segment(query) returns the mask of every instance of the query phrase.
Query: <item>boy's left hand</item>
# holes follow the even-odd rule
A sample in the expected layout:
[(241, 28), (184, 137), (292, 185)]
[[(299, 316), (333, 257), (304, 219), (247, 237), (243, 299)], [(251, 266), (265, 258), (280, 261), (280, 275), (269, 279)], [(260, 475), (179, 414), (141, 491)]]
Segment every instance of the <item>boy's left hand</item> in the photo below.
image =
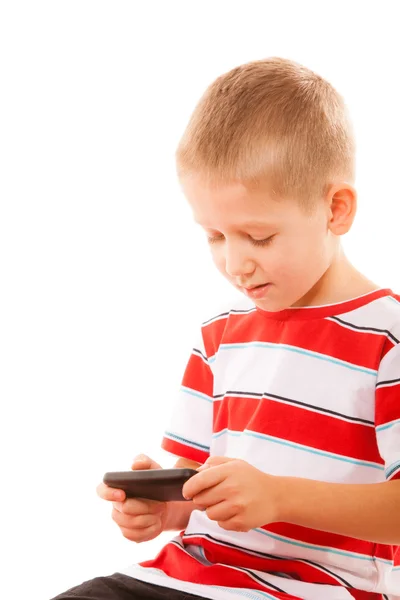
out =
[(278, 511), (279, 505), (277, 489), (278, 485), (278, 477), (266, 474), (243, 460), (223, 457), (211, 457), (198, 469), (199, 473), (193, 476), (183, 487), (183, 494), (188, 499), (193, 499), (194, 506), (200, 510), (206, 509), (207, 516), (212, 520), (217, 521), (219, 526), (224, 529), (245, 532), (269, 523), (279, 521)]

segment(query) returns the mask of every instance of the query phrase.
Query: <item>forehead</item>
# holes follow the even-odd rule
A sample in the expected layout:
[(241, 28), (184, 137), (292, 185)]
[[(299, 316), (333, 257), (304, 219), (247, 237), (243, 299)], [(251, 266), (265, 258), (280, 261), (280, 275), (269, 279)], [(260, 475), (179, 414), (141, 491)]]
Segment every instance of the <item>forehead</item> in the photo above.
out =
[(207, 228), (250, 227), (254, 228), (277, 225), (292, 216), (294, 202), (277, 200), (272, 193), (265, 189), (250, 189), (239, 182), (226, 185), (213, 186), (205, 185), (199, 178), (191, 177), (181, 182), (184, 193), (192, 209), (195, 221)]

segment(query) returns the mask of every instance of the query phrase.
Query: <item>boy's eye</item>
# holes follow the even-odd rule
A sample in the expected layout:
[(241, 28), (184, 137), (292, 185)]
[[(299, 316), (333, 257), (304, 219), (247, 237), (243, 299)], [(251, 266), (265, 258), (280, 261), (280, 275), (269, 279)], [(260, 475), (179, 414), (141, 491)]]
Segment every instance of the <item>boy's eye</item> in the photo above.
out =
[(208, 243), (211, 244), (215, 243), (224, 239), (224, 237), (221, 233), (221, 235), (212, 236), (208, 236), (207, 239)]
[(256, 240), (258, 239), (251, 238), (251, 243), (256, 246), (266, 246), (271, 243), (271, 242), (275, 236), (273, 235), (261, 240)]
[[(272, 240), (275, 236), (276, 235), (272, 235), (267, 238), (259, 240), (255, 239), (250, 236), (249, 237), (251, 243), (255, 246), (267, 246)], [(208, 236), (208, 243), (211, 244), (221, 241), (225, 238), (224, 237), (221, 233), (220, 235), (212, 236)]]

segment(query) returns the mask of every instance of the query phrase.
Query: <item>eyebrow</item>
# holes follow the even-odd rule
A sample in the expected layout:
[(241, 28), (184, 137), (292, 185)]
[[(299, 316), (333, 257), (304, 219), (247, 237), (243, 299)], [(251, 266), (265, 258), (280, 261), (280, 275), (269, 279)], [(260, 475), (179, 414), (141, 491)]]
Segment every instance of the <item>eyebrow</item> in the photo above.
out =
[(255, 221), (251, 222), (246, 222), (241, 225), (244, 227), (271, 227), (274, 225), (265, 222), (263, 221)]
[[(244, 228), (260, 227), (267, 228), (273, 228), (274, 224), (261, 221), (254, 221), (250, 222), (246, 222), (239, 225), (241, 226), (239, 227)], [(204, 225), (199, 221), (195, 219), (194, 218), (195, 223), (204, 227), (207, 227)]]

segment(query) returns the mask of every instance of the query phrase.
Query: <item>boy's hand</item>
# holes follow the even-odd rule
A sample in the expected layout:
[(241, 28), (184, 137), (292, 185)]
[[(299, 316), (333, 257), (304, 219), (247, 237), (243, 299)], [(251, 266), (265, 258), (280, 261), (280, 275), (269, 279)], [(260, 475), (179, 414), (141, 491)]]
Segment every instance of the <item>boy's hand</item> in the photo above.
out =
[(207, 516), (212, 520), (217, 521), (219, 526), (224, 529), (245, 532), (269, 523), (279, 521), (278, 511), (279, 505), (277, 490), (277, 477), (266, 474), (242, 460), (223, 457), (211, 457), (198, 469), (199, 473), (191, 478), (183, 487), (183, 493), (186, 498), (192, 499), (196, 509), (206, 509)]
[[(125, 491), (109, 487), (102, 482), (97, 488), (97, 493), (102, 499), (113, 501), (112, 519), (116, 522), (125, 538), (138, 543), (151, 540), (156, 537), (163, 531), (167, 516), (167, 503), (144, 499), (136, 499), (132, 498), (126, 499)], [(135, 460), (132, 466), (132, 470), (153, 469), (161, 469), (162, 467), (148, 457), (140, 454)], [(115, 501), (115, 494), (119, 494), (120, 501)]]

